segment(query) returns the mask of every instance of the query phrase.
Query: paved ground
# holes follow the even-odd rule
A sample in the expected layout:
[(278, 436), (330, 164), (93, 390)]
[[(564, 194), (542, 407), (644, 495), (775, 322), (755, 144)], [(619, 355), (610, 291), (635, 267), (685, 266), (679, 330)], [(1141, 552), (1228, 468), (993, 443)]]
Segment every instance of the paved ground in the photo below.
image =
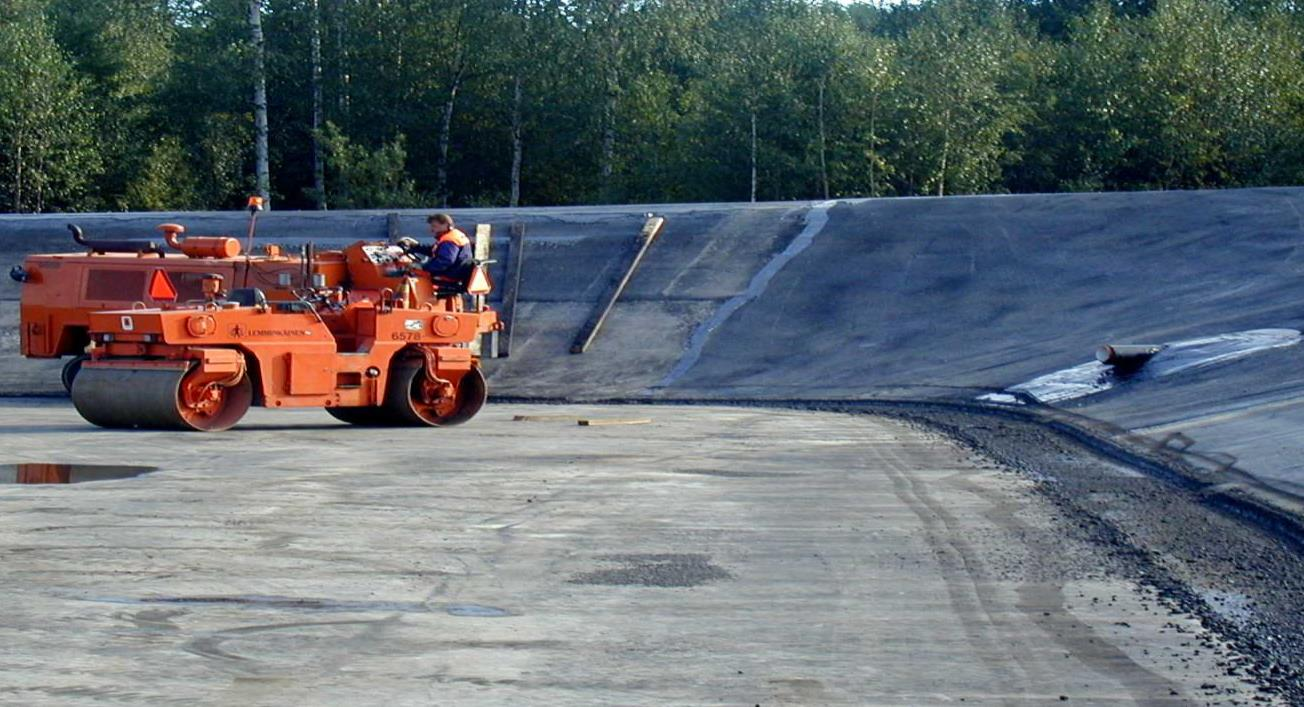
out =
[[(0, 589), (6, 597), (0, 640), (0, 702), (16, 704), (143, 703), (306, 704), (1051, 704), (1235, 704), (1256, 699), (1255, 687), (1227, 674), (1238, 658), (1197, 624), (1113, 570), (1115, 563), (1035, 488), (1032, 480), (933, 434), (880, 418), (758, 409), (492, 406), (464, 429), (402, 432), (350, 429), (317, 412), (254, 412), (232, 432), (212, 435), (99, 431), (84, 425), (65, 401), (0, 401), (0, 462), (149, 464), (163, 470), (137, 479), (68, 486), (0, 486)], [(648, 425), (579, 428), (577, 417), (652, 419)]]

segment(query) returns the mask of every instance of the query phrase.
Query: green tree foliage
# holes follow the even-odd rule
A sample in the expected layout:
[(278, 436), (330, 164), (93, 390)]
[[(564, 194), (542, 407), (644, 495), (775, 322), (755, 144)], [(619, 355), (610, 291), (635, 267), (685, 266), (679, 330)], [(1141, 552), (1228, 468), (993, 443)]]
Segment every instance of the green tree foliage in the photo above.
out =
[[(167, 80), (171, 70), (174, 27), (171, 17), (156, 0), (106, 0), (90, 3), (80, 0), (52, 0), (46, 15), (61, 47), (69, 55), (87, 88), (82, 109), (95, 117), (96, 144), (106, 167), (96, 182), (95, 198), (98, 206), (112, 209), (143, 208), (142, 204), (132, 203), (126, 194), (133, 183), (152, 178), (145, 174), (155, 156), (152, 147), (164, 135), (164, 117), (156, 114), (160, 107), (155, 99)], [(178, 195), (185, 201), (193, 201), (190, 194)]]
[(1118, 17), (1110, 4), (1101, 0), (1071, 21), (1068, 28), (1070, 41), (1043, 47), (1050, 68), (1035, 93), (1040, 119), (1029, 128), (1024, 147), (1024, 161), (1009, 174), (1009, 182), (1014, 189), (1041, 187), (1057, 191), (1078, 191), (1117, 188), (1125, 183), (1121, 174), (1140, 134), (1136, 125), (1141, 45), (1134, 24)]
[[(323, 145), (326, 202), (331, 208), (775, 199), (994, 192), (1213, 187), (1304, 182), (1304, 17), (1294, 5), (1252, 0), (933, 0), (897, 4), (783, 0), (263, 0), (272, 198), (279, 208), (315, 207), (314, 135)], [(240, 205), (254, 183), (254, 68), (247, 0), (10, 0), (0, 4), (0, 207), (8, 210), (228, 208)], [(320, 71), (320, 102), (313, 99), (314, 66)]]
[(149, 148), (141, 170), (126, 188), (123, 201), (138, 210), (173, 210), (202, 208), (202, 204), (198, 197), (200, 193), (191, 164), (189, 152), (176, 136), (166, 136)]
[(1003, 166), (1020, 155), (1009, 146), (1033, 117), (1029, 90), (1039, 69), (1033, 41), (1025, 32), (1015, 11), (1009, 10), (995, 0), (954, 0), (939, 4), (908, 31), (900, 45), (903, 75), (899, 86), (895, 127), (899, 151), (900, 189), (907, 193), (932, 193), (939, 195), (999, 190)]
[(0, 9), (0, 206), (14, 212), (74, 209), (88, 205), (87, 190), (100, 172), (101, 158), (93, 143), (92, 109), (87, 100), (87, 82), (77, 76), (67, 56), (57, 47), (40, 2), (19, 1)]
[(407, 155), (404, 138), (400, 136), (374, 150), (353, 143), (332, 123), (328, 122), (323, 134), (330, 188), (327, 199), (342, 208), (413, 207), (420, 203), (413, 180), (408, 176), (406, 168)]
[(1225, 0), (1165, 0), (1141, 25), (1137, 81), (1136, 150), (1129, 162), (1129, 182), (1161, 188), (1217, 186), (1260, 183), (1272, 153), (1284, 147), (1278, 138), (1287, 133), (1287, 98), (1298, 95), (1300, 46), (1297, 36), (1279, 16), (1271, 15), (1256, 20), (1235, 14)]

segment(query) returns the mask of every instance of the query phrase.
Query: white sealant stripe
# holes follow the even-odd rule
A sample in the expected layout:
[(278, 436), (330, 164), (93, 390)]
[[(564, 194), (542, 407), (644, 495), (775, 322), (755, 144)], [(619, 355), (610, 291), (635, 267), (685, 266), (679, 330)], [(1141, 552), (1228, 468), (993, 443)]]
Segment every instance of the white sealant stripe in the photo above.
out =
[(814, 239), (828, 222), (830, 209), (839, 203), (836, 199), (815, 203), (806, 215), (804, 228), (783, 251), (770, 260), (751, 280), (745, 291), (728, 300), (706, 321), (699, 325), (690, 338), (685, 352), (674, 368), (658, 383), (656, 387), (669, 387), (696, 365), (710, 336), (738, 310), (761, 295), (781, 269), (811, 245)]
[[(1269, 350), (1297, 345), (1301, 342), (1301, 332), (1293, 329), (1258, 329), (1166, 343), (1165, 348), (1129, 380), (1136, 382), (1164, 378), (1175, 374), (1230, 362)], [(1013, 393), (1024, 393), (1042, 403), (1051, 404), (1081, 398), (1110, 390), (1120, 383), (1112, 367), (1095, 361), (1090, 362), (1044, 375), (1008, 388), (1004, 392), (979, 396), (980, 400), (1007, 404)]]

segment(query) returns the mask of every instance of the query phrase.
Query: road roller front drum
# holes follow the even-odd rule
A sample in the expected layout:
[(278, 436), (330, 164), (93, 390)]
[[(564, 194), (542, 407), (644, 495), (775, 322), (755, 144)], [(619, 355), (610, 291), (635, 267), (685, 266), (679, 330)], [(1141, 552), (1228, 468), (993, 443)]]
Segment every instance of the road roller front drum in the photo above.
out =
[(242, 372), (236, 381), (217, 379), (203, 373), (198, 365), (181, 362), (171, 366), (143, 360), (139, 368), (117, 362), (112, 366), (85, 365), (73, 381), (71, 395), (75, 407), (86, 420), (101, 427), (211, 431), (225, 430), (237, 423), (247, 411), (253, 401), (253, 386), (249, 376)]

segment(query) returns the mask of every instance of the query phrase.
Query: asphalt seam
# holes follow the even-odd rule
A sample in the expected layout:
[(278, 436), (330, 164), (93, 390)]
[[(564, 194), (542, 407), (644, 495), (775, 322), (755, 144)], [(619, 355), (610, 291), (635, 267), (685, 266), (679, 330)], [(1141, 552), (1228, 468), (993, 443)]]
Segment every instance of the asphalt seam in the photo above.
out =
[(837, 199), (815, 203), (806, 213), (803, 229), (783, 250), (772, 258), (753, 276), (744, 292), (732, 297), (717, 309), (708, 320), (700, 324), (690, 337), (686, 349), (677, 363), (656, 386), (667, 387), (683, 377), (698, 362), (711, 335), (740, 309), (763, 295), (770, 283), (788, 263), (795, 259), (810, 246), (829, 221), (829, 211), (838, 204)]

